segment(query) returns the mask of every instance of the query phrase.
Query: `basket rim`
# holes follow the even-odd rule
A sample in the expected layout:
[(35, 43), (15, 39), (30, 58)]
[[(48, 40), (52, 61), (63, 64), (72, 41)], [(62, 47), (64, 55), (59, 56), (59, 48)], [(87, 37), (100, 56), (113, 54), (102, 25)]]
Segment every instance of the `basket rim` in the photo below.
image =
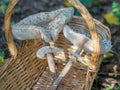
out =
[[(111, 34), (110, 29), (99, 21), (97, 19), (93, 18), (96, 28), (97, 33), (98, 33), (98, 29), (100, 29), (102, 33), (103, 30), (104, 34), (108, 35), (105, 37), (104, 36), (105, 39), (110, 40), (111, 40)], [(89, 29), (83, 17), (75, 16), (73, 16), (71, 21), (69, 22), (73, 24), (73, 23), (80, 24), (81, 26), (85, 26), (82, 28), (86, 29)], [(71, 25), (71, 24), (70, 23), (70, 25)], [(89, 31), (90, 30), (88, 30), (88, 31)], [(108, 38), (106, 38), (106, 37), (107, 37)]]

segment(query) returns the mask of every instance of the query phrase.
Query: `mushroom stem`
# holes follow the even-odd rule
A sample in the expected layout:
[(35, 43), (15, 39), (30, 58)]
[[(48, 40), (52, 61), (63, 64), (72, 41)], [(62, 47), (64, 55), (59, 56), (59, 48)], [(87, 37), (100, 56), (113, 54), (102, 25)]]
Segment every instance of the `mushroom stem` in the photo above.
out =
[(87, 38), (84, 38), (81, 45), (79, 45), (78, 49), (76, 51), (77, 54), (80, 54), (81, 51), (84, 46), (88, 40)]
[[(55, 90), (57, 88), (63, 77), (65, 77), (65, 76), (71, 68), (75, 60), (75, 58), (76, 57), (72, 56), (68, 63), (66, 65), (63, 69), (59, 76), (58, 77), (53, 83), (51, 87), (50, 86), (49, 90)], [(83, 41), (83, 42), (78, 48), (75, 53), (80, 54), (81, 51), (84, 46), (84, 45), (88, 40), (85, 38)]]
[(58, 77), (54, 82), (52, 85), (49, 89), (50, 90), (55, 90), (61, 81), (63, 77), (67, 74), (70, 69), (71, 68), (74, 61), (74, 57), (72, 57), (66, 65)]
[[(52, 53), (50, 53), (45, 56), (47, 56), (48, 66), (49, 68), (53, 79), (55, 80), (57, 77), (55, 69), (55, 65)], [(45, 41), (45, 45), (48, 46), (49, 44), (50, 43), (46, 43)]]
[(55, 69), (55, 66), (52, 54), (47, 54), (48, 67), (49, 67), (51, 74), (53, 79), (55, 80), (57, 77)]

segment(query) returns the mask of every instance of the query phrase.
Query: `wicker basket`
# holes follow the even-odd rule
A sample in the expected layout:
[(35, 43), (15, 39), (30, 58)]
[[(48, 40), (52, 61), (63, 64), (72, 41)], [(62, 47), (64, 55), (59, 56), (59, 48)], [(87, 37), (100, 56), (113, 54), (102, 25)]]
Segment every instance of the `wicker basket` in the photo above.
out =
[[(37, 49), (43, 46), (44, 44), (42, 41), (38, 40), (29, 40), (23, 41), (21, 46), (20, 47), (16, 47), (15, 42), (14, 44), (13, 37), (11, 32), (10, 21), (11, 17), (14, 6), (18, 3), (19, 0), (11, 0), (8, 7), (5, 17), (5, 28), (6, 38), (8, 45), (9, 50), (11, 54), (11, 58), (10, 62), (2, 67), (0, 67), (0, 90), (46, 90), (50, 87), (53, 82), (53, 80), (47, 67), (47, 63), (46, 60), (41, 60), (37, 58), (35, 54), (36, 54)], [(57, 90), (91, 90), (92, 85), (95, 77), (99, 68), (99, 66), (101, 62), (102, 55), (99, 54), (100, 50), (99, 39), (104, 38), (110, 40), (111, 38), (109, 29), (97, 20), (93, 19), (86, 9), (79, 1), (80, 0), (69, 0), (81, 13), (83, 17), (83, 18), (78, 17), (74, 16), (69, 24), (72, 28), (73, 27), (81, 28), (81, 30), (86, 30), (87, 33), (91, 34), (91, 37), (93, 41), (94, 51), (92, 54), (83, 51), (80, 55), (90, 58), (90, 62), (85, 62), (83, 61), (82, 63), (74, 62), (71, 69), (63, 79), (57, 88)], [(58, 74), (59, 74), (69, 59), (69, 50), (74, 50), (72, 43), (69, 42), (64, 36), (62, 32), (61, 32), (57, 41), (51, 44), (55, 45), (54, 46), (62, 48), (63, 50), (64, 51), (59, 54), (54, 56), (57, 73)], [(96, 44), (97, 41), (97, 46)]]

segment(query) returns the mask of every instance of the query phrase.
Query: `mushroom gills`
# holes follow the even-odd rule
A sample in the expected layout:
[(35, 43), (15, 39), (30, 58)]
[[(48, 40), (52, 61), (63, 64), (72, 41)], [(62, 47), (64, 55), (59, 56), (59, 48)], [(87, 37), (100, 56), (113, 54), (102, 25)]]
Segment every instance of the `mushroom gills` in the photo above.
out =
[(60, 48), (53, 46), (45, 46), (41, 48), (36, 52), (36, 56), (41, 59), (46, 59), (46, 54), (53, 53), (53, 54), (56, 53), (60, 52), (62, 50)]

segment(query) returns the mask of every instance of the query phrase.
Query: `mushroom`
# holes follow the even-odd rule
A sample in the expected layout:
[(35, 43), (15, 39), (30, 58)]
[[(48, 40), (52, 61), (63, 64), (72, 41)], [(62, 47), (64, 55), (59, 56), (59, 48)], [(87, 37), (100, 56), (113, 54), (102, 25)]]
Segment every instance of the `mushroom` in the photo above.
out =
[[(81, 62), (82, 63), (86, 64), (90, 64), (90, 60), (88, 58), (82, 57), (80, 55), (81, 50), (83, 49), (87, 52), (92, 53), (93, 51), (92, 41), (89, 34), (84, 32), (85, 31), (81, 32), (81, 30), (75, 30), (75, 28), (73, 29), (67, 25), (66, 25), (63, 30), (64, 36), (72, 43), (74, 43), (72, 44), (78, 47), (78, 48), (77, 52), (73, 52), (73, 51), (70, 52), (73, 56), (77, 58), (77, 60)], [(104, 38), (100, 39), (100, 54), (103, 54), (107, 52), (111, 49), (112, 45), (111, 46), (111, 41)], [(84, 63), (87, 62), (89, 63)], [(94, 68), (93, 66), (92, 68)]]
[[(50, 86), (49, 90), (55, 90), (64, 76), (66, 75), (72, 66), (73, 63), (76, 57), (80, 62), (83, 60), (89, 61), (87, 58), (83, 57), (82, 57), (79, 55), (82, 49), (84, 49), (88, 52), (93, 52), (92, 41), (91, 39), (84, 34), (83, 34), (79, 32), (77, 32), (69, 27), (70, 26), (66, 25), (63, 30), (64, 35), (69, 41), (73, 43), (74, 46), (75, 44), (78, 48), (75, 52), (71, 51), (70, 52), (70, 53), (72, 56), (68, 63), (66, 65), (63, 69), (59, 76), (58, 77), (53, 83), (51, 87)], [(111, 48), (111, 42), (108, 40), (104, 40), (106, 39), (102, 40), (101, 39), (100, 45), (101, 43), (100, 53), (102, 54), (110, 50)], [(82, 63), (84, 63), (83, 61)]]
[(64, 8), (60, 9), (50, 12), (44, 12), (29, 16), (26, 18), (22, 20), (16, 24), (12, 26), (12, 30), (13, 36), (17, 39), (21, 40), (32, 39), (37, 39), (42, 38), (45, 42), (49, 42), (54, 41), (57, 39), (59, 32), (61, 32), (65, 24), (67, 24), (71, 19), (73, 15), (74, 11), (75, 10), (71, 7), (69, 8)]
[[(70, 51), (70, 52), (73, 56), (77, 58), (77, 60), (81, 62), (82, 63), (87, 64), (84, 62), (88, 62), (90, 65), (90, 60), (88, 58), (82, 57), (80, 55), (81, 50), (83, 49), (87, 52), (92, 53), (93, 51), (92, 41), (90, 37), (90, 35), (89, 35), (83, 31), (84, 32), (80, 32), (80, 30), (77, 30), (73, 29), (67, 25), (66, 25), (63, 30), (64, 36), (74, 45), (78, 47), (79, 48), (75, 51), (77, 52)], [(111, 46), (111, 41), (103, 38), (103, 39), (100, 40), (100, 54), (103, 54), (107, 52), (111, 49), (112, 45)], [(95, 66), (91, 67), (94, 68), (94, 67)]]
[(53, 46), (45, 46), (41, 48), (37, 51), (36, 56), (39, 58), (43, 59), (47, 59), (48, 61), (48, 66), (51, 72), (51, 74), (54, 80), (55, 79), (56, 79), (57, 76), (56, 75), (55, 67), (52, 54), (55, 54), (61, 51), (61, 49)]
[[(90, 53), (93, 52), (92, 41), (90, 37), (89, 38), (89, 34), (88, 36), (87, 34), (83, 32), (82, 34), (79, 29), (77, 32), (76, 30), (72, 29), (68, 26), (66, 25), (63, 30), (64, 36), (72, 43), (74, 44), (72, 45), (78, 46), (78, 47), (82, 45), (84, 43), (83, 48), (85, 51)], [(101, 41), (100, 39), (100, 54), (103, 54), (107, 52), (111, 49), (112, 45), (111, 46), (111, 41), (106, 39), (102, 39)], [(84, 44), (85, 38), (87, 40)]]
[(74, 57), (71, 57), (71, 58), (64, 68), (63, 69), (59, 75), (54, 81), (53, 83), (48, 90), (56, 90), (56, 89), (64, 76), (66, 75), (72, 66), (72, 65), (74, 61)]
[[(49, 42), (55, 41), (58, 37), (58, 35), (62, 30), (65, 24), (67, 24), (71, 19), (73, 15), (74, 11), (75, 10), (71, 7), (72, 8), (65, 8), (57, 10), (50, 12), (46, 12), (40, 13), (33, 15), (30, 16), (22, 20), (18, 23), (16, 25), (12, 26), (12, 32), (14, 37), (20, 40), (33, 39), (37, 39), (42, 38), (45, 43), (45, 44), (49, 45)], [(52, 54), (48, 51), (49, 52), (45, 51), (47, 52), (46, 56), (48, 61), (49, 68), (51, 72), (54, 79), (55, 79), (56, 74), (54, 64), (53, 58)], [(39, 58), (39, 55), (41, 55), (40, 51), (37, 55)], [(49, 48), (48, 50), (50, 50)]]
[[(71, 53), (72, 55), (70, 59), (63, 69), (57, 78), (54, 81), (50, 88), (49, 88), (49, 90), (56, 90), (57, 87), (58, 87), (58, 86), (64, 76), (65, 77), (65, 76), (68, 72), (72, 66), (75, 60), (75, 57), (77, 57), (78, 58), (79, 57), (80, 60), (83, 60), (84, 59), (84, 57), (81, 57), (77, 55), (76, 53), (80, 53), (82, 45), (85, 45), (83, 44), (78, 48), (75, 53), (74, 52)], [(76, 54), (74, 55), (74, 54)], [(77, 55), (77, 56), (76, 56)], [(75, 56), (75, 57), (74, 56)]]

